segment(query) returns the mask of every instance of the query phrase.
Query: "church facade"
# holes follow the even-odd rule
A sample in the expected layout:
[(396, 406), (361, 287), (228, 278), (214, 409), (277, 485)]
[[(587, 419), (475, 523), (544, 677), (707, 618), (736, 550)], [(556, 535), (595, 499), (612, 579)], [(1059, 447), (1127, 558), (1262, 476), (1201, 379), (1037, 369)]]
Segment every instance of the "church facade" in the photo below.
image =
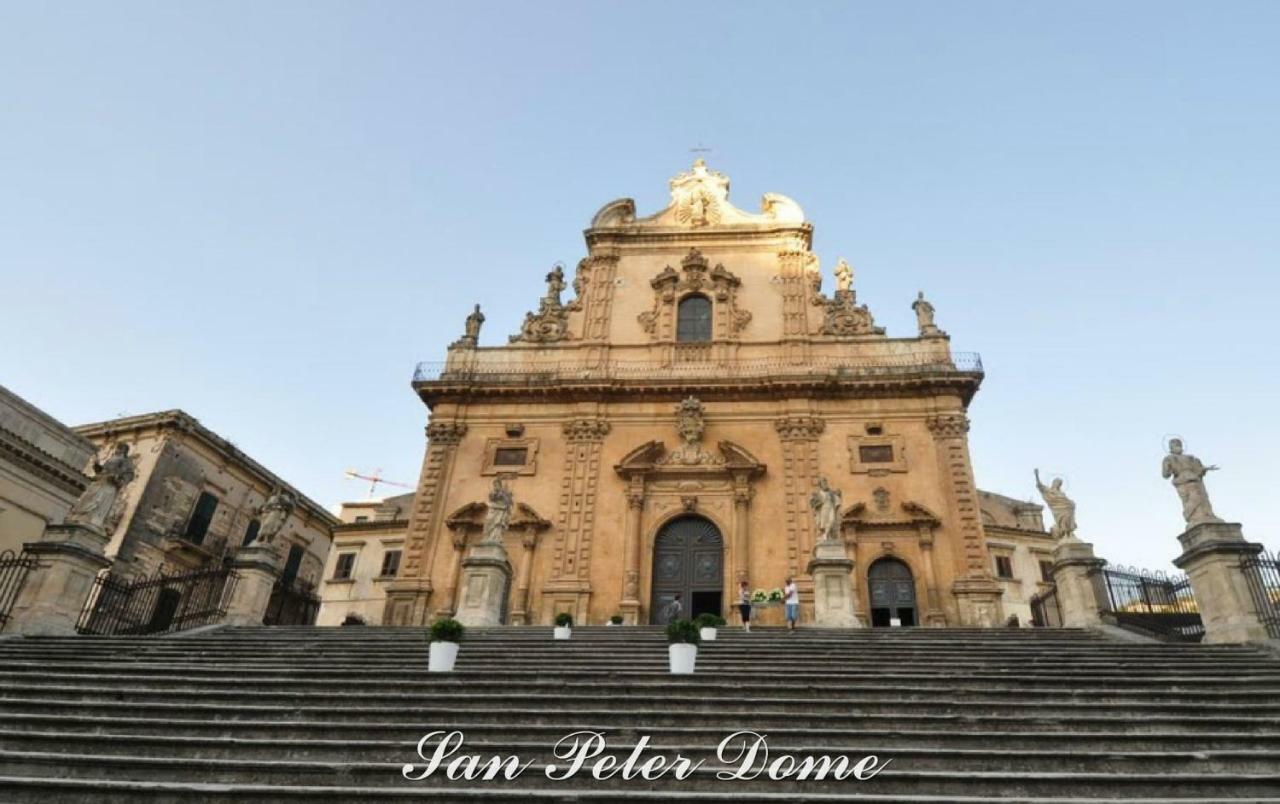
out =
[(670, 205), (644, 218), (628, 198), (601, 207), (585, 233), (587, 252), (570, 281), (559, 266), (546, 276), (546, 291), (504, 346), (479, 346), (482, 317), (478, 305), (443, 363), (420, 365), (413, 386), (430, 411), (422, 475), (408, 516), (398, 577), (385, 585), (384, 624), (421, 624), (459, 611), (464, 560), (482, 533), (494, 480), (510, 489), (514, 502), (504, 537), (511, 570), (504, 597), (503, 622), (544, 624), (566, 611), (579, 623), (601, 623), (618, 613), (629, 623), (652, 623), (677, 592), (688, 614), (731, 611), (740, 581), (767, 591), (794, 577), (801, 591), (803, 618), (812, 617), (814, 588), (807, 570), (817, 537), (810, 500), (822, 478), (843, 496), (839, 530), (849, 557), (856, 616), (864, 624), (999, 625), (1006, 590), (995, 577), (969, 456), (967, 407), (984, 377), (977, 355), (954, 353), (923, 294), (912, 301), (918, 330), (906, 337), (890, 336), (858, 298), (852, 268), (840, 260), (829, 292), (812, 245), (813, 228), (797, 203), (782, 195), (765, 194), (758, 214), (740, 210), (729, 202), (729, 180), (700, 162), (670, 181)]

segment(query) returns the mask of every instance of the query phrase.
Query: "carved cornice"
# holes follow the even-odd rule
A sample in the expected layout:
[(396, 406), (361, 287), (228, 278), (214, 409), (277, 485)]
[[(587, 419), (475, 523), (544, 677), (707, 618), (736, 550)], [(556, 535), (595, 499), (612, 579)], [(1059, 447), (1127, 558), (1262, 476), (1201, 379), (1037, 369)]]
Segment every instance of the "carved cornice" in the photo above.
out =
[(460, 422), (441, 422), (431, 421), (426, 428), (426, 434), (429, 441), (433, 443), (447, 445), (457, 445), (467, 432), (467, 424)]
[(926, 425), (936, 439), (964, 437), (969, 429), (969, 420), (964, 414), (954, 413), (927, 417)]
[(822, 419), (811, 416), (786, 416), (775, 420), (774, 425), (782, 440), (814, 440), (825, 430), (825, 423)]
[(611, 424), (607, 421), (602, 419), (582, 418), (576, 418), (564, 423), (562, 428), (566, 440), (572, 443), (600, 441), (611, 431)]

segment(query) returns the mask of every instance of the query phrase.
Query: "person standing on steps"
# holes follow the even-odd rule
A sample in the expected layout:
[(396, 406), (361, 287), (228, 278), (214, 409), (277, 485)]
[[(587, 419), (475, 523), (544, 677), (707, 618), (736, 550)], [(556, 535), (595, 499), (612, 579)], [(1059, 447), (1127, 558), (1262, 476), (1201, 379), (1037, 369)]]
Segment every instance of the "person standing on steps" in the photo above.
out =
[(739, 582), (739, 599), (738, 606), (743, 626), (745, 632), (750, 632), (750, 621), (752, 608), (751, 601), (751, 596), (749, 591), (747, 582), (744, 580)]
[(799, 616), (799, 600), (798, 589), (793, 578), (789, 577), (786, 580), (783, 591), (784, 595), (785, 611), (785, 615), (789, 630), (794, 632)]
[(681, 617), (683, 609), (681, 598), (681, 593), (676, 592), (670, 602), (663, 608), (663, 619), (665, 623), (670, 623)]

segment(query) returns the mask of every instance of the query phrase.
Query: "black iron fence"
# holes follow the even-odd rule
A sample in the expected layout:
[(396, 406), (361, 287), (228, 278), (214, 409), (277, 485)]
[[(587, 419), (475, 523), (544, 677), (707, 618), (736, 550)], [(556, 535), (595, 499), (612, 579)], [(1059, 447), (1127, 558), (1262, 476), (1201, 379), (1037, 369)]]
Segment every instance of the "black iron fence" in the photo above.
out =
[(321, 602), (313, 584), (295, 579), (289, 582), (281, 580), (274, 585), (264, 619), (264, 625), (314, 625)]
[(1056, 586), (1032, 597), (1030, 604), (1032, 616), (1032, 624), (1036, 627), (1062, 627), (1062, 619), (1058, 602)]
[(1247, 558), (1242, 562), (1242, 568), (1247, 579), (1257, 614), (1272, 639), (1280, 639), (1280, 554), (1264, 552)]
[(81, 614), (77, 629), (80, 633), (99, 635), (134, 635), (176, 632), (219, 622), (225, 614), (236, 585), (237, 574), (226, 565), (217, 567), (167, 575), (162, 570), (153, 576), (130, 581), (107, 574), (99, 576)]
[(9, 620), (12, 608), (18, 597), (30, 570), (36, 566), (37, 560), (26, 552), (16, 554), (11, 550), (0, 552), (0, 631), (3, 631)]
[(1170, 576), (1162, 572), (1123, 567), (1105, 567), (1094, 576), (1100, 607), (1117, 625), (1134, 630), (1142, 631), (1170, 641), (1199, 642), (1204, 636), (1203, 623), (1188, 579), (1181, 575)]

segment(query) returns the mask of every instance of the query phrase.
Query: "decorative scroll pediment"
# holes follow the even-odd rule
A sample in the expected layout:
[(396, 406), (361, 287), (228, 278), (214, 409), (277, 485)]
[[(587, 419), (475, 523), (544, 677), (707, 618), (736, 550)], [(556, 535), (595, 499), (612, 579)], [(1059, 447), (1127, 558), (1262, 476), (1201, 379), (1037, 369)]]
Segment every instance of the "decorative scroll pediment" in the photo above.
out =
[[(473, 531), (479, 532), (483, 529), (488, 509), (488, 504), (476, 501), (463, 506), (447, 517), (445, 524), (451, 530), (468, 532)], [(521, 502), (517, 502), (507, 527), (508, 532), (515, 531), (525, 531), (540, 532), (549, 529), (552, 523), (542, 517), (530, 506)]]
[(888, 511), (879, 510), (875, 504), (869, 506), (863, 502), (857, 502), (846, 509), (841, 518), (842, 528), (854, 528), (861, 530), (872, 528), (917, 528), (922, 525), (936, 527), (941, 523), (941, 519), (929, 509), (920, 503), (908, 500), (903, 502), (895, 512), (891, 507)]
[(667, 451), (663, 443), (655, 440), (643, 444), (629, 452), (615, 467), (615, 471), (624, 476), (651, 474), (683, 475), (714, 474), (745, 474), (753, 476), (766, 472), (766, 465), (760, 462), (746, 449), (730, 441), (722, 441), (717, 444), (720, 456), (710, 456), (714, 460), (690, 464), (669, 460), (673, 454)]

